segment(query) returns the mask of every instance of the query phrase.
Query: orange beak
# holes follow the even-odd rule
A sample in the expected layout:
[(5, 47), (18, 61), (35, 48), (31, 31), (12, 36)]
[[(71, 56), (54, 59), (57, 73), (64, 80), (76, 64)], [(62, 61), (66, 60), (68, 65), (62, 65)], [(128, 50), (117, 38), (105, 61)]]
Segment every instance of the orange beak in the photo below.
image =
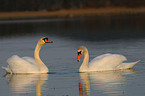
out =
[(54, 42), (46, 39), (45, 38), (45, 43), (52, 43)]
[(81, 58), (81, 54), (82, 53), (78, 52), (78, 56), (77, 61), (79, 62)]

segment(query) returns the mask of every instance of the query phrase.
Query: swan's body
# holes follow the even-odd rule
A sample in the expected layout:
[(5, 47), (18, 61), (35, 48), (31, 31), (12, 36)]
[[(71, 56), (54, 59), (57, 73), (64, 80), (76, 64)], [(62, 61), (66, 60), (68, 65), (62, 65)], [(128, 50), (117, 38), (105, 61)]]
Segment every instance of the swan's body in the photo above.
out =
[(19, 56), (15, 55), (14, 55), (7, 60), (8, 65), (6, 69), (6, 67), (1, 67), (8, 73), (15, 73), (13, 74), (20, 73), (48, 73), (49, 71), (49, 70), (46, 65), (42, 62), (39, 56), (39, 52), (42, 46), (46, 43), (52, 43), (52, 41), (49, 41), (48, 38), (44, 37), (42, 38), (38, 41), (38, 42), (34, 52), (34, 58), (36, 59), (34, 59), (31, 57), (24, 57), (20, 58)]
[(82, 46), (78, 48), (78, 59), (76, 60), (80, 61), (81, 54), (84, 53), (84, 59), (82, 65), (80, 67), (79, 72), (83, 72), (96, 71), (101, 71), (114, 70), (127, 69), (132, 68), (135, 64), (139, 62), (140, 61), (128, 63), (122, 63), (127, 60), (126, 57), (122, 56), (124, 55), (116, 54), (104, 54), (95, 58), (89, 62), (89, 54), (87, 48), (83, 46)]

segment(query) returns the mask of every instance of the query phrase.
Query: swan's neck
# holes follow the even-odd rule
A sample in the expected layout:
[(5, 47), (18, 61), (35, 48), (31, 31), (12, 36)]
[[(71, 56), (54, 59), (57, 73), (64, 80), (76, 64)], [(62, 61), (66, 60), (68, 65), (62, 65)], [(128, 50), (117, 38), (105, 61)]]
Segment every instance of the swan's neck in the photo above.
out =
[(84, 59), (82, 65), (80, 67), (79, 72), (84, 72), (88, 71), (89, 67), (88, 69), (89, 56), (88, 50), (85, 50), (84, 53)]
[(34, 57), (36, 61), (36, 62), (38, 65), (43, 64), (43, 63), (40, 58), (39, 56), (39, 52), (42, 46), (42, 45), (37, 44), (37, 45), (34, 52)]
[(41, 60), (39, 56), (39, 52), (41, 48), (43, 45), (41, 44), (39, 44), (39, 41), (36, 47), (34, 52), (34, 56), (37, 66), (39, 70), (39, 71), (43, 72), (44, 71), (48, 71), (48, 68), (46, 66)]

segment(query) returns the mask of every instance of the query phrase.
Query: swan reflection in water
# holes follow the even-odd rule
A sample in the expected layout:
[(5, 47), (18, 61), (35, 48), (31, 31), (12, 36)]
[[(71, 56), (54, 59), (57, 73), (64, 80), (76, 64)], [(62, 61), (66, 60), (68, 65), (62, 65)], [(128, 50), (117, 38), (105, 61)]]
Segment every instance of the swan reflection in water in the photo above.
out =
[[(112, 96), (114, 95), (114, 96), (122, 94), (124, 94), (124, 85), (126, 81), (125, 75), (131, 74), (135, 73), (131, 70), (123, 70), (121, 71), (111, 71), (97, 72), (81, 73), (80, 72), (80, 76), (81, 82), (79, 82), (79, 88), (80, 96), (90, 96), (90, 93), (98, 95), (104, 94)], [(93, 91), (95, 92), (92, 92)]]
[(10, 85), (11, 89), (14, 93), (34, 93), (36, 89), (36, 96), (41, 96), (41, 92), (42, 88), (41, 90), (42, 85), (44, 85), (46, 81), (47, 79), (48, 81), (48, 74), (38, 74), (22, 75), (17, 75), (7, 74), (6, 76), (8, 79), (8, 84)]

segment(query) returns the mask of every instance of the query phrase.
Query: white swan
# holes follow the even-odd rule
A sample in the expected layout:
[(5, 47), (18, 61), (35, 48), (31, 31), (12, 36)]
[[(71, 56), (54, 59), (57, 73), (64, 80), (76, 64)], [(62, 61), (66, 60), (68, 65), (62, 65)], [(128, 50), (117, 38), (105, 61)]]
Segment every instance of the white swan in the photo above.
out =
[(39, 52), (42, 46), (46, 43), (52, 43), (52, 41), (48, 40), (48, 38), (46, 37), (44, 37), (40, 39), (37, 44), (34, 52), (34, 58), (36, 59), (34, 59), (31, 57), (24, 57), (20, 58), (19, 56), (15, 55), (14, 55), (7, 60), (8, 65), (6, 69), (6, 67), (1, 67), (8, 73), (14, 73), (12, 74), (21, 73), (48, 73), (49, 71), (49, 70), (46, 66), (41, 60), (39, 56)]
[(139, 62), (141, 60), (134, 62), (128, 63), (124, 63), (122, 62), (127, 60), (126, 57), (123, 56), (119, 54), (104, 54), (94, 58), (94, 59), (89, 62), (89, 54), (87, 48), (83, 46), (80, 46), (77, 51), (78, 51), (78, 56), (77, 60), (79, 63), (81, 56), (81, 54), (85, 53), (84, 54), (84, 59), (82, 65), (80, 67), (79, 72), (84, 72), (95, 71), (99, 71), (114, 70), (127, 69), (132, 68), (135, 64)]

